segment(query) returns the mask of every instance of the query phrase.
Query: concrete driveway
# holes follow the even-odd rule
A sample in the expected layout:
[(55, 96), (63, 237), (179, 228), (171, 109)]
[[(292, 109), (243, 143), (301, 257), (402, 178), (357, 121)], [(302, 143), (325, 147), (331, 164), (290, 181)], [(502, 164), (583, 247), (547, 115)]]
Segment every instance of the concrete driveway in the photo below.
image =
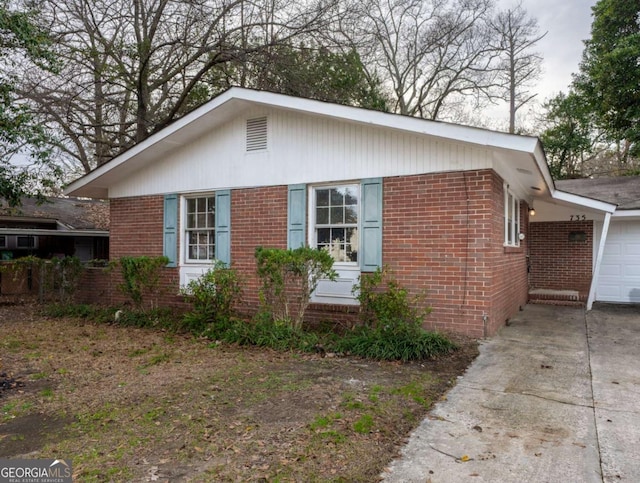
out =
[(438, 403), (428, 417), (412, 434), (399, 459), (393, 462), (383, 476), (386, 482), (601, 482), (640, 481), (640, 307), (600, 306), (586, 314), (581, 308), (529, 305), (495, 337), (481, 343), (480, 355), (443, 401)]

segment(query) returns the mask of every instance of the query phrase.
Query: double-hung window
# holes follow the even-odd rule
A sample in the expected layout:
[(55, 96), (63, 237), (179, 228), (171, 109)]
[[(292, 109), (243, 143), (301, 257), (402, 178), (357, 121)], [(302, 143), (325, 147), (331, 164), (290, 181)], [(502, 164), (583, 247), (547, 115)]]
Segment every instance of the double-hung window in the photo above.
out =
[(185, 198), (185, 236), (186, 262), (206, 262), (215, 259), (215, 196), (194, 197)]
[(331, 254), (336, 263), (358, 263), (359, 239), (358, 225), (359, 221), (359, 184), (348, 184), (335, 186), (314, 188), (314, 228), (316, 248), (324, 250)]
[(504, 224), (505, 235), (504, 242), (505, 246), (520, 246), (520, 241), (519, 237), (520, 231), (520, 201), (505, 185), (504, 196), (505, 203), (504, 216), (505, 223)]

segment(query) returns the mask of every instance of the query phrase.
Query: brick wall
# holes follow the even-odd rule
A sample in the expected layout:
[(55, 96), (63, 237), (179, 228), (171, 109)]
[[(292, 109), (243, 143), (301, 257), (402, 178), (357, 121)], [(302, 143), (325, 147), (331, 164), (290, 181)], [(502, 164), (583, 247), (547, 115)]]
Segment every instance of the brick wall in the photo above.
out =
[(275, 248), (287, 248), (287, 207), (288, 189), (285, 185), (273, 187), (233, 190), (231, 196), (232, 201), (231, 216), (231, 254), (232, 266), (238, 270), (244, 281), (244, 308), (246, 312), (251, 313), (257, 311), (259, 282), (256, 274), (255, 247), (260, 246)]
[[(592, 277), (593, 251), (593, 221), (564, 221), (562, 222), (534, 222), (530, 224), (531, 237), (530, 258), (530, 283), (532, 289), (563, 289), (576, 290), (584, 294), (588, 294)], [(570, 240), (571, 232), (584, 233), (585, 240)]]
[(384, 222), (383, 262), (391, 267), (399, 281), (415, 293), (427, 292), (427, 302), (434, 308), (426, 323), (431, 328), (449, 330), (477, 337), (491, 334), (527, 300), (525, 246), (513, 253), (506, 253), (503, 247), (504, 219), (504, 206), (502, 180), (491, 170), (430, 174), (405, 177), (384, 178)]
[[(431, 328), (454, 331), (476, 337), (493, 334), (526, 300), (527, 290), (525, 248), (507, 251), (503, 248), (503, 196), (501, 179), (491, 170), (473, 171), (384, 178), (383, 263), (390, 266), (400, 283), (414, 293), (426, 293), (426, 303), (434, 308), (426, 323)], [(258, 310), (258, 284), (254, 253), (256, 246), (287, 248), (287, 186), (274, 187), (232, 190), (231, 249), (232, 264), (243, 278), (245, 290), (243, 308), (247, 312)], [(163, 225), (163, 196), (147, 196), (137, 198), (115, 199), (111, 201), (111, 226), (110, 259), (115, 260), (124, 255), (162, 255)], [(357, 317), (357, 309), (332, 306), (323, 314), (322, 305), (312, 304), (309, 312), (310, 320), (319, 321), (334, 319), (344, 326)], [(177, 296), (179, 273), (177, 268), (164, 270), (163, 285), (167, 295), (162, 299), (166, 304), (183, 307), (181, 298)], [(113, 303), (122, 303), (125, 299), (115, 288), (119, 281), (117, 271), (110, 282)], [(526, 226), (525, 216), (521, 225)]]
[[(143, 197), (111, 199), (110, 204), (110, 260), (116, 261), (123, 256), (163, 256), (164, 196), (144, 196)], [(178, 268), (164, 268), (161, 278), (160, 287), (161, 296), (163, 305), (181, 308), (185, 307), (182, 297), (178, 296), (179, 282), (179, 273)], [(127, 298), (117, 288), (122, 281), (119, 270), (113, 270), (111, 281), (112, 304), (121, 304), (127, 302)]]
[(529, 208), (523, 200), (520, 205), (520, 232), (526, 236), (520, 243), (520, 247), (504, 247), (504, 194), (503, 181), (495, 175), (492, 191), (493, 200), (492, 207), (492, 239), (490, 251), (487, 255), (488, 266), (491, 270), (492, 282), (491, 281), (492, 291), (486, 330), (487, 335), (493, 334), (521, 309), (527, 303), (528, 295), (527, 253), (530, 241), (529, 224)]

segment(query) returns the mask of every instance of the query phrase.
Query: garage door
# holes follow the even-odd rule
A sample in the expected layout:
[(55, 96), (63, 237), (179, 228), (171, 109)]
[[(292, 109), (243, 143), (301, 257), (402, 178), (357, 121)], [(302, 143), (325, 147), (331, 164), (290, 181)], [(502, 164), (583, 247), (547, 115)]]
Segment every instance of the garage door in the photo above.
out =
[(596, 300), (610, 302), (640, 303), (640, 221), (612, 221), (610, 225), (601, 266), (596, 295)]

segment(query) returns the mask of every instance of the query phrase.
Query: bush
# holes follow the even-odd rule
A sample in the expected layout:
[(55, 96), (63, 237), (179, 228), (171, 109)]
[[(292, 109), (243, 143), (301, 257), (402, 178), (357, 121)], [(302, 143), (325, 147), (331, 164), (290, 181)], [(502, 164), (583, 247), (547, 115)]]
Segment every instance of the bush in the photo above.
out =
[(196, 333), (200, 333), (212, 324), (216, 330), (222, 330), (233, 315), (234, 305), (240, 303), (242, 292), (241, 280), (235, 270), (226, 266), (223, 262), (216, 261), (213, 267), (198, 279), (190, 281), (186, 287), (181, 290), (181, 294), (185, 297), (185, 300), (193, 305), (193, 310), (183, 316), (183, 325), (186, 330)]
[(333, 269), (333, 259), (328, 252), (307, 247), (286, 250), (282, 249), (257, 247), (255, 251), (255, 255), (257, 262), (257, 273), (262, 282), (261, 297), (263, 307), (271, 316), (273, 320), (284, 322), (298, 329), (302, 326), (305, 311), (309, 304), (311, 295), (321, 279), (335, 280), (337, 274)]
[(378, 268), (374, 273), (361, 275), (359, 283), (352, 289), (360, 304), (360, 316), (363, 323), (368, 326), (375, 327), (381, 324), (386, 325), (390, 323), (399, 324), (421, 325), (424, 318), (431, 312), (431, 308), (427, 307), (422, 309), (418, 308), (421, 304), (423, 297), (416, 295), (410, 297), (408, 290), (400, 286), (388, 268), (384, 267), (383, 269)]
[(399, 360), (406, 361), (427, 359), (453, 350), (457, 347), (443, 335), (425, 331), (422, 327), (424, 317), (430, 312), (430, 308), (420, 308), (421, 297), (410, 297), (408, 291), (399, 285), (387, 268), (377, 270), (373, 274), (361, 276), (359, 284), (353, 289), (360, 303), (362, 325), (335, 342), (335, 350), (363, 357), (384, 360)]
[(118, 286), (121, 291), (131, 299), (136, 310), (141, 311), (145, 311), (145, 302), (148, 297), (152, 297), (150, 304), (152, 308), (157, 305), (157, 300), (159, 293), (159, 288), (161, 271), (169, 262), (168, 258), (164, 256), (157, 257), (139, 256), (137, 257), (125, 256), (120, 258), (119, 262), (123, 279), (123, 283)]
[(457, 348), (455, 344), (443, 335), (426, 331), (419, 327), (399, 324), (395, 326), (371, 328), (367, 326), (359, 327), (351, 333), (337, 340), (335, 348), (336, 351), (367, 358), (382, 360), (396, 360), (407, 361), (428, 359), (433, 357), (451, 352)]
[(218, 339), (230, 343), (235, 343), (241, 345), (252, 345), (260, 347), (266, 347), (280, 351), (297, 350), (307, 352), (314, 351), (319, 341), (318, 335), (292, 326), (286, 323), (274, 321), (266, 317), (261, 317), (250, 323), (238, 320), (228, 326)]
[(114, 319), (114, 315), (117, 309), (85, 304), (52, 303), (47, 305), (42, 308), (41, 313), (46, 316), (55, 318), (70, 317), (80, 318), (102, 323), (107, 322), (112, 322)]

